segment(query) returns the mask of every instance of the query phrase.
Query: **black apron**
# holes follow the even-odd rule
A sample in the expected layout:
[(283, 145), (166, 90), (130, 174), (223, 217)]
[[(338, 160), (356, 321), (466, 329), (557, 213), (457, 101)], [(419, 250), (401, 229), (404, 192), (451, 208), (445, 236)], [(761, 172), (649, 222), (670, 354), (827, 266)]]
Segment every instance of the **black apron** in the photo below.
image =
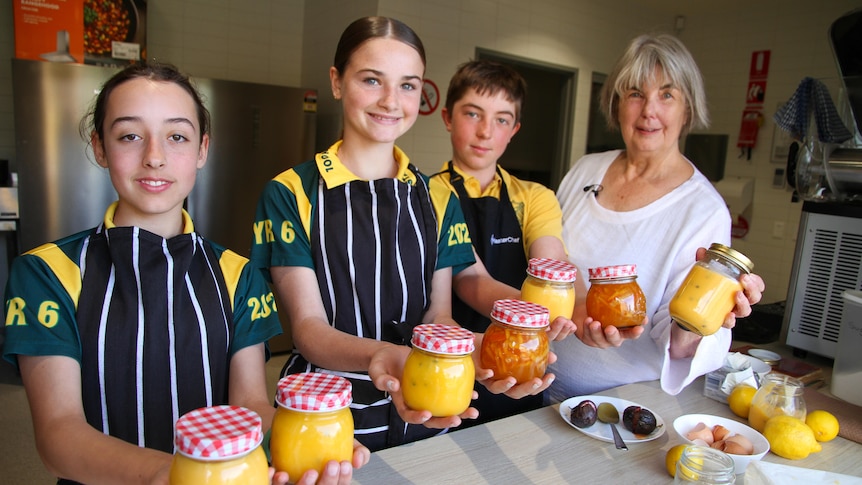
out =
[[(515, 288), (520, 288), (526, 276), (527, 261), (523, 239), (523, 232), (508, 194), (507, 187), (498, 168), (497, 172), (501, 179), (500, 198), (488, 197), (471, 198), (465, 190), (463, 177), (454, 170), (450, 160), (447, 171), (460, 202), (475, 250), (492, 277)], [(542, 395), (528, 396), (518, 400), (489, 392), (483, 385), (476, 383), (475, 388), (480, 397), (471, 404), (478, 409), (480, 414), (477, 420), (464, 420), (463, 428), (539, 408), (543, 405)], [(458, 323), (474, 332), (484, 332), (490, 323), (489, 316), (479, 314), (456, 296), (453, 290), (453, 317)]]

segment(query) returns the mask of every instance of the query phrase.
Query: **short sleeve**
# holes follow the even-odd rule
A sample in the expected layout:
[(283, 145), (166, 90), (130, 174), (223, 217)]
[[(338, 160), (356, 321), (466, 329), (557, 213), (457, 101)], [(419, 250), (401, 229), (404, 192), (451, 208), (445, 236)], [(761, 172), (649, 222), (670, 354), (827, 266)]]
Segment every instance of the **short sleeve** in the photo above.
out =
[(258, 202), (253, 229), (253, 238), (250, 256), (253, 266), (263, 271), (265, 277), (269, 279), (269, 268), (276, 266), (298, 266), (313, 267), (309, 234), (305, 223), (310, 223), (310, 211), (306, 214), (301, 214), (296, 189), (300, 189), (299, 198), (304, 200), (304, 192), (295, 184), (286, 184), (280, 180), (272, 180), (266, 185)]
[(3, 350), (3, 358), (17, 367), (17, 355), (39, 356), (62, 355), (81, 361), (81, 351), (80, 340), (77, 329), (75, 304), (55, 274), (41, 258), (33, 255), (25, 254), (15, 259), (11, 268), (5, 294), (6, 319), (4, 328), (5, 332), (5, 340)]
[(438, 214), (443, 213), (440, 234), (438, 240), (438, 254), (437, 269), (452, 267), (455, 274), (475, 263), (472, 243), (465, 219), (459, 203), (455, 195), (449, 192), (447, 197), (443, 198), (431, 197), (435, 202), (445, 200), (445, 207), (436, 208)]
[(276, 302), (273, 294), (263, 275), (250, 264), (246, 264), (241, 273), (234, 295), (234, 316), (235, 329), (231, 347), (231, 355), (244, 348), (264, 342), (282, 333), (282, 327), (278, 316)]

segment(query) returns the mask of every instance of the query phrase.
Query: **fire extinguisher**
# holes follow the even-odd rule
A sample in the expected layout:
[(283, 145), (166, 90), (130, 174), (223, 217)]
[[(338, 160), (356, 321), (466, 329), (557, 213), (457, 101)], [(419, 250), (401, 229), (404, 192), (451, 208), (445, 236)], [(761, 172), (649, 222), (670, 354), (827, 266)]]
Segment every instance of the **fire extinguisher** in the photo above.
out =
[(751, 150), (756, 144), (757, 137), (760, 126), (763, 124), (764, 116), (761, 110), (749, 108), (743, 111), (742, 119), (737, 146), (747, 153), (747, 159), (750, 160)]

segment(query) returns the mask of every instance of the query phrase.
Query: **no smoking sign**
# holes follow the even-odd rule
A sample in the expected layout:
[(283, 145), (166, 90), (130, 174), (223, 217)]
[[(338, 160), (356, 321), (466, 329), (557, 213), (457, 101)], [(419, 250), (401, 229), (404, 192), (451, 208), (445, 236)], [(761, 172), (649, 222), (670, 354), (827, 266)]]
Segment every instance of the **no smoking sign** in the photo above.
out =
[(419, 115), (430, 115), (436, 110), (439, 104), (439, 97), (440, 99), (439, 91), (435, 83), (429, 79), (425, 79), (422, 88), (422, 95), (419, 110)]

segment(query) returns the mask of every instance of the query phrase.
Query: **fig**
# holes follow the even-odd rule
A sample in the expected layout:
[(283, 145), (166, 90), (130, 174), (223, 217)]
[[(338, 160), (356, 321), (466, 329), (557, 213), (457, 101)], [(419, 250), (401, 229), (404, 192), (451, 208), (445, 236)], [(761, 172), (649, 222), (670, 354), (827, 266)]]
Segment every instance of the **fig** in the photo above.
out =
[(597, 419), (597, 406), (592, 400), (583, 400), (571, 410), (570, 420), (572, 424), (579, 428), (585, 428), (593, 425)]
[(624, 410), (622, 420), (624, 426), (633, 433), (639, 435), (647, 435), (653, 432), (657, 426), (657, 421), (655, 415), (647, 409), (639, 406), (629, 406)]

